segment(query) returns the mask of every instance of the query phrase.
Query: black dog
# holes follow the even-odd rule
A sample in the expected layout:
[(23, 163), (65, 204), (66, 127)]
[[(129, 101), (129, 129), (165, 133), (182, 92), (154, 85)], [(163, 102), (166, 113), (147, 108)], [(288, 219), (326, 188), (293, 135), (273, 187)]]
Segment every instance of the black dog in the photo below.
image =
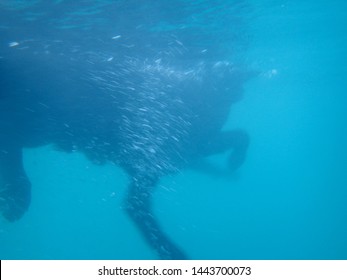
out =
[(222, 131), (222, 127), (228, 116), (231, 105), (241, 98), (243, 85), (248, 75), (226, 61), (217, 62), (193, 61), (178, 58), (151, 58), (129, 57), (112, 54), (84, 52), (78, 56), (74, 52), (54, 53), (45, 51), (33, 53), (30, 49), (11, 47), (3, 54), (1, 59), (0, 134), (0, 211), (7, 220), (14, 221), (20, 218), (29, 207), (31, 185), (23, 167), (22, 158), (22, 148), (51, 144), (66, 152), (77, 151), (84, 153), (93, 161), (99, 163), (113, 162), (119, 165), (129, 174), (130, 182), (126, 205), (126, 210), (152, 248), (154, 248), (162, 259), (186, 259), (186, 255), (161, 229), (154, 215), (151, 204), (151, 195), (161, 176), (174, 172), (195, 161), (212, 154), (231, 151), (228, 163), (231, 172), (243, 163), (249, 141), (248, 135), (242, 130)]

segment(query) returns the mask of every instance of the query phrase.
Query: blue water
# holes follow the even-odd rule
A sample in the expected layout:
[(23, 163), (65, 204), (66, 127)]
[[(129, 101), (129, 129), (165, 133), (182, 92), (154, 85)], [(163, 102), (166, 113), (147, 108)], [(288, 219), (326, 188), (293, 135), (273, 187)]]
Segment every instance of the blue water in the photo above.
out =
[[(347, 22), (345, 1), (264, 1), (189, 1), (116, 1), (109, 1), (9, 1), (0, 2), (1, 56), (6, 57), (7, 49), (26, 45), (27, 40), (33, 40), (32, 48), (38, 47), (38, 42), (60, 40), (70, 46), (76, 46), (76, 57), (80, 49), (109, 52), (110, 42), (124, 40), (125, 45), (145, 46), (141, 49), (129, 47), (129, 56), (138, 56), (141, 50), (148, 56), (155, 56), (173, 41), (193, 50), (192, 60), (210, 59), (239, 61), (257, 73), (245, 86), (244, 98), (233, 106), (225, 129), (239, 127), (247, 130), (252, 140), (246, 161), (236, 173), (228, 174), (222, 170), (227, 155), (215, 155), (208, 160), (216, 166), (216, 173), (211, 169), (204, 172), (194, 169), (183, 169), (179, 173), (163, 177), (154, 196), (154, 210), (165, 231), (194, 259), (347, 259), (347, 83), (346, 79), (347, 69)], [(157, 259), (156, 255), (146, 244), (133, 224), (122, 210), (128, 178), (124, 171), (113, 165), (96, 166), (79, 153), (65, 154), (49, 146), (24, 150), (24, 165), (33, 186), (32, 202), (29, 210), (21, 220), (11, 223), (0, 219), (0, 259)]]

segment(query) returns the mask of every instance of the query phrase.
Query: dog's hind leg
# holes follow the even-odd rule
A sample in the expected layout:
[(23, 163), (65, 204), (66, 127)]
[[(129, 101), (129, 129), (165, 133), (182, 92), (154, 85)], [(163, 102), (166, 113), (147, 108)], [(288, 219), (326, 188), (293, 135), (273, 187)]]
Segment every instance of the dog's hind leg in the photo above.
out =
[(126, 208), (127, 212), (138, 228), (146, 241), (159, 255), (160, 259), (187, 259), (187, 257), (183, 251), (175, 244), (169, 238), (162, 230), (155, 217), (152, 210), (152, 193), (158, 181), (158, 178), (152, 178), (149, 176), (140, 176), (142, 177), (131, 178), (132, 182), (130, 183), (128, 195), (126, 203)]
[(14, 144), (10, 144), (8, 143), (0, 146), (0, 211), (7, 220), (12, 221), (20, 219), (28, 208), (31, 200), (31, 184), (24, 170), (22, 158), (22, 148)]
[(218, 134), (208, 145), (205, 152), (207, 156), (211, 155), (225, 152), (231, 150), (231, 154), (229, 156), (227, 164), (229, 171), (233, 171), (237, 169), (242, 165), (245, 160), (250, 141), (249, 136), (244, 130), (240, 129), (234, 129), (236, 130), (223, 131)]

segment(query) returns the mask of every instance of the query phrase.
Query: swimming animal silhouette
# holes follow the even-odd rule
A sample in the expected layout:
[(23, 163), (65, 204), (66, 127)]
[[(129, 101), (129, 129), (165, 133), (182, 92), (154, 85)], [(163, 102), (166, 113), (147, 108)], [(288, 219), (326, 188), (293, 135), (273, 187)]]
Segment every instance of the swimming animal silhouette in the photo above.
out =
[(22, 155), (23, 148), (34, 147), (51, 144), (66, 152), (76, 151), (84, 154), (91, 160), (99, 164), (110, 162), (117, 164), (128, 173), (130, 181), (124, 208), (147, 242), (162, 259), (184, 259), (188, 258), (185, 252), (163, 231), (152, 207), (152, 194), (162, 176), (175, 172), (209, 155), (231, 151), (227, 164), (230, 171), (237, 169), (244, 161), (249, 141), (247, 133), (241, 129), (237, 130), (221, 131), (228, 117), (231, 105), (242, 97), (242, 87), (248, 76), (245, 71), (226, 61), (189, 60), (177, 57), (164, 59), (147, 57), (85, 52), (77, 56), (76, 52), (33, 52), (25, 48), (10, 47), (0, 60), (1, 81), (0, 112), (0, 211), (7, 220), (14, 221), (19, 220), (29, 208), (31, 197), (31, 184), (23, 166)]

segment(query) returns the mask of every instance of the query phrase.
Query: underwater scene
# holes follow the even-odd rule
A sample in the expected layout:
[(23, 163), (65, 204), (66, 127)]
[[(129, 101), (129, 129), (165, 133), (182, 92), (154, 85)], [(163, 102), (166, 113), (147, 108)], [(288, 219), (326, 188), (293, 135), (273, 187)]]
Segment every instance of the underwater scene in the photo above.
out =
[(1, 0), (0, 8), (0, 259), (134, 260), (177, 259), (214, 260), (295, 260), (347, 260), (347, 2), (340, 0), (327, 1), (187, 0), (73, 0)]

